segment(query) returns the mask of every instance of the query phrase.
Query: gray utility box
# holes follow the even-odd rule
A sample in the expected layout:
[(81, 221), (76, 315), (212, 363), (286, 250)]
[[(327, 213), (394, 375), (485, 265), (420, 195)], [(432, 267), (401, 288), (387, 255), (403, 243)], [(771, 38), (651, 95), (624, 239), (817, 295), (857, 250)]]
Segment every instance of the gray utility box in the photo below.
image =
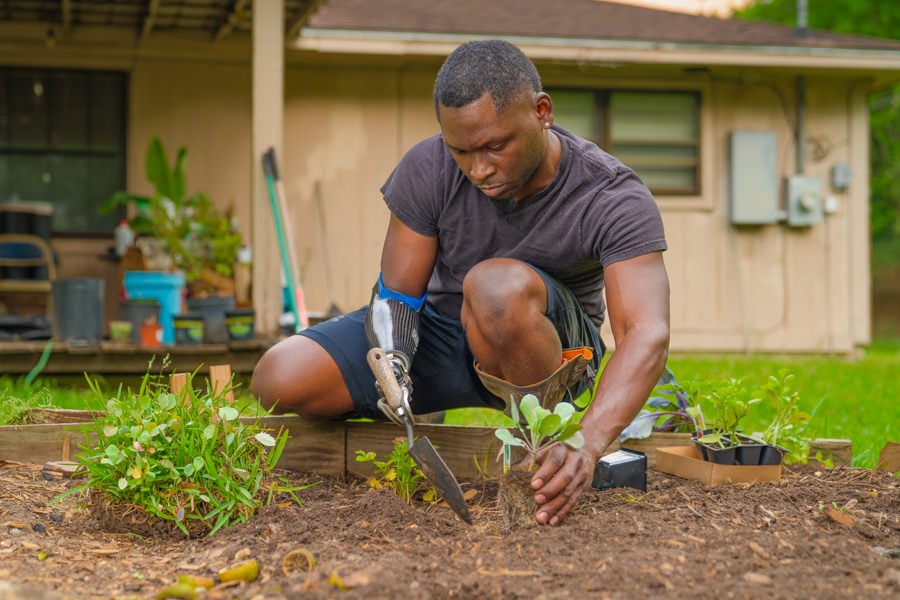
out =
[(779, 191), (777, 169), (776, 135), (774, 131), (738, 131), (731, 132), (730, 141), (729, 174), (730, 219), (733, 224), (743, 225), (771, 224), (784, 220), (785, 214), (779, 205)]
[(822, 183), (819, 178), (799, 175), (793, 175), (786, 180), (786, 195), (788, 211), (788, 225), (795, 227), (802, 227), (814, 225), (822, 221), (823, 215), (823, 204)]

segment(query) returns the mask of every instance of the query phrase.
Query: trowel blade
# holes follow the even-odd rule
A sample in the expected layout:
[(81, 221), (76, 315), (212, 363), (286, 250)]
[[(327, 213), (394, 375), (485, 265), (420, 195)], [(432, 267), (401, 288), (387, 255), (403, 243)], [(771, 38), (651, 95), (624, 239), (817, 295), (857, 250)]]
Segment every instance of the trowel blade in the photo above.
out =
[(461, 489), (455, 477), (427, 437), (420, 437), (412, 446), (409, 452), (428, 480), (434, 485), (457, 515), (471, 525), (471, 519), (466, 502)]

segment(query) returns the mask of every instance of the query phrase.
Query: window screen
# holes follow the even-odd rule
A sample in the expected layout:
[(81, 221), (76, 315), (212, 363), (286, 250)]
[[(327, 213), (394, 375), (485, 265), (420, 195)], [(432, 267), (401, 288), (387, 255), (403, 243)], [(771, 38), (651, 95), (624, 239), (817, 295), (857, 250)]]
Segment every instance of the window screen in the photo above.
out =
[(555, 120), (570, 131), (593, 141), (635, 170), (654, 193), (695, 195), (700, 193), (700, 95), (691, 92), (623, 91), (548, 89), (554, 103)]
[(55, 233), (89, 234), (94, 233), (110, 234), (118, 220), (119, 214), (100, 215), (99, 208), (113, 192), (125, 187), (126, 74), (120, 72), (0, 68), (0, 202), (19, 201), (49, 202), (54, 206), (53, 227)]

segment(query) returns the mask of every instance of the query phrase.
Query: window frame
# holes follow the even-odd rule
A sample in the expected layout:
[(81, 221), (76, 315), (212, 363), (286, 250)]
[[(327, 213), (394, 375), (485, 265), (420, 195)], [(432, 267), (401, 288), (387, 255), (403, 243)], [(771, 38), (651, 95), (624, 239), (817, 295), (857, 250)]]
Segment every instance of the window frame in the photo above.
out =
[[(555, 91), (586, 91), (595, 93), (595, 114), (600, 114), (601, 148), (609, 152), (609, 118), (601, 118), (606, 114), (603, 103), (596, 99), (614, 92), (659, 93), (685, 93), (694, 94), (698, 97), (697, 175), (697, 188), (695, 192), (677, 191), (651, 188), (651, 192), (662, 210), (690, 211), (703, 210), (712, 210), (714, 206), (714, 146), (714, 122), (711, 101), (710, 83), (701, 81), (695, 81), (688, 84), (667, 81), (663, 79), (636, 84), (634, 80), (605, 80), (601, 82), (586, 84), (582, 81), (574, 82), (565, 78), (559, 81), (546, 81), (544, 87), (552, 99)], [(560, 123), (564, 128), (566, 123)]]
[[(82, 159), (89, 164), (91, 159), (110, 158), (118, 161), (116, 189), (124, 189), (127, 183), (128, 135), (130, 73), (126, 70), (116, 69), (62, 68), (37, 66), (5, 66), (0, 66), (0, 90), (5, 96), (2, 100), (8, 108), (4, 117), (9, 120), (5, 127), (0, 129), (0, 156), (6, 157), (30, 155), (48, 160), (69, 159)], [(14, 140), (13, 121), (17, 115), (16, 107), (22, 104), (21, 99), (15, 99), (11, 84), (15, 79), (31, 77), (42, 82), (48, 95), (42, 107), (42, 118), (46, 120), (46, 135), (40, 144), (30, 142), (18, 143)], [(64, 129), (65, 121), (61, 119), (54, 129), (54, 117), (60, 101), (58, 83), (66, 78), (78, 78), (84, 89), (83, 105), (75, 108), (84, 112), (86, 121), (84, 140), (78, 144), (59, 142), (54, 134)], [(106, 144), (99, 146), (93, 136), (92, 118), (96, 117), (96, 98), (110, 89), (105, 85), (97, 85), (101, 76), (117, 87), (118, 97), (110, 106), (115, 106), (118, 117)], [(62, 238), (95, 238), (108, 237), (111, 230), (99, 224), (89, 229), (59, 229), (57, 219), (54, 215), (51, 235)], [(79, 188), (80, 201), (73, 202), (73, 206), (96, 206), (97, 212), (106, 198), (92, 198), (91, 190), (98, 180), (92, 177), (90, 168)], [(59, 204), (59, 198), (22, 198), (23, 202), (38, 201)], [(114, 224), (124, 216), (124, 208), (119, 208), (107, 219)], [(12, 199), (12, 185), (9, 190), (1, 190), (7, 197), (0, 200)]]

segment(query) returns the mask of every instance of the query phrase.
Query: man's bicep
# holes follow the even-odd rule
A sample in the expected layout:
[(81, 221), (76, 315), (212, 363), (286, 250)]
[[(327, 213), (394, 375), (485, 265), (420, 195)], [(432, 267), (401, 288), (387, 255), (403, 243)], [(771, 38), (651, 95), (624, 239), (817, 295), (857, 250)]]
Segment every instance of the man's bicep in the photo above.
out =
[(664, 328), (667, 337), (669, 322), (669, 284), (661, 252), (654, 252), (614, 263), (605, 269), (606, 298), (612, 332), (618, 344), (633, 327), (641, 327)]
[(381, 268), (383, 284), (388, 288), (413, 297), (420, 297), (424, 293), (435, 263), (438, 244), (437, 238), (427, 236), (417, 233), (393, 215), (391, 216), (381, 258)]

